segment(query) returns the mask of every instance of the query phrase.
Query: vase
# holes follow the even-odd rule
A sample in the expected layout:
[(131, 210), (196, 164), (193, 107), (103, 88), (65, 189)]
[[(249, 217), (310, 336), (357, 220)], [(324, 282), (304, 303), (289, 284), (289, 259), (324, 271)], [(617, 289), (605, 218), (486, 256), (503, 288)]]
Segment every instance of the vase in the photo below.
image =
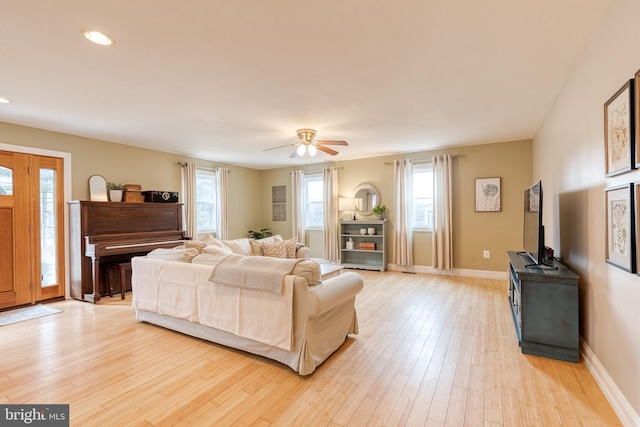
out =
[(361, 228), (360, 230), (360, 234), (362, 235), (366, 235), (367, 233), (367, 229), (365, 228)]
[(384, 214), (380, 213), (381, 214), (376, 214), (377, 219), (379, 220), (383, 220), (384, 218)]
[(375, 235), (376, 233), (376, 229), (374, 228), (368, 228), (368, 234), (371, 235)]
[(123, 190), (109, 190), (110, 201), (113, 202), (121, 202), (122, 200), (123, 194)]

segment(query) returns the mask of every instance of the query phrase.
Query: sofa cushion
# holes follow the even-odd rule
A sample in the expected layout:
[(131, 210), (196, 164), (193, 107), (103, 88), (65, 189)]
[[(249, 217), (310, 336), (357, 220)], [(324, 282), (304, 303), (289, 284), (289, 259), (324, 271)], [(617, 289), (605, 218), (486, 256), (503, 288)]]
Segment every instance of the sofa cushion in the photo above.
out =
[(263, 256), (262, 243), (265, 242), (274, 243), (272, 242), (284, 240), (280, 235), (276, 235), (261, 239), (250, 239), (250, 243), (252, 250), (252, 254), (255, 256)]
[(297, 263), (292, 271), (292, 274), (299, 276), (303, 278), (307, 281), (308, 286), (313, 286), (317, 285), (321, 283), (321, 273), (320, 264), (316, 262), (308, 260), (304, 260)]
[(198, 250), (194, 248), (183, 248), (179, 247), (177, 248), (159, 248), (152, 251), (147, 254), (147, 257), (155, 259), (158, 259), (190, 263), (194, 257), (198, 255)]
[(263, 256), (269, 257), (280, 258), (287, 258), (287, 253), (286, 248), (285, 241), (279, 240), (281, 241), (267, 242), (262, 242), (262, 248)]

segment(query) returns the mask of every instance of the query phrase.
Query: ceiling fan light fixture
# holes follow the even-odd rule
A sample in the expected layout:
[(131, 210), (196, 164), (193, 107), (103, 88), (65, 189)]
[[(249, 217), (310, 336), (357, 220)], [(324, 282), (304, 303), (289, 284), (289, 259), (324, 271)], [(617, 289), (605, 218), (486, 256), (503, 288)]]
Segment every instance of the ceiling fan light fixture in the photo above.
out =
[(306, 145), (302, 144), (296, 149), (298, 156), (304, 156), (304, 155), (306, 151)]
[(312, 157), (316, 155), (318, 150), (317, 149), (315, 145), (311, 144), (307, 148), (309, 156)]
[(0, 97), (0, 103), (4, 104), (8, 104), (13, 102), (10, 99), (2, 97)]
[(109, 37), (106, 34), (96, 31), (87, 30), (82, 32), (83, 36), (90, 41), (97, 44), (104, 46), (112, 46), (115, 42)]

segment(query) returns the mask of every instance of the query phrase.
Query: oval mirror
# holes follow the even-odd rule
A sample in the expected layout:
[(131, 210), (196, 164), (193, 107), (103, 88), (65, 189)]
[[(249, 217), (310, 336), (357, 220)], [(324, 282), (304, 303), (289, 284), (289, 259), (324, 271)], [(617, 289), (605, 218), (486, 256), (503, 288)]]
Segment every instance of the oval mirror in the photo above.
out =
[(361, 184), (354, 189), (355, 209), (361, 215), (366, 216), (372, 214), (372, 209), (380, 204), (380, 194), (376, 187), (370, 184), (364, 183), (366, 184)]

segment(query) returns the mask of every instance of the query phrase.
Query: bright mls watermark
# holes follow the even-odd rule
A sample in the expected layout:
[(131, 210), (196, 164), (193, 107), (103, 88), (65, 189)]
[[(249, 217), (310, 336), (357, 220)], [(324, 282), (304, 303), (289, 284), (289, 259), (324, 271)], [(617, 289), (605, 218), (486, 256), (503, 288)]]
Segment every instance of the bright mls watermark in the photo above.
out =
[(27, 404), (23, 405), (13, 404), (4, 404), (0, 406), (0, 426), (19, 426), (62, 427), (69, 427), (69, 405), (65, 404), (37, 405), (33, 405)]

